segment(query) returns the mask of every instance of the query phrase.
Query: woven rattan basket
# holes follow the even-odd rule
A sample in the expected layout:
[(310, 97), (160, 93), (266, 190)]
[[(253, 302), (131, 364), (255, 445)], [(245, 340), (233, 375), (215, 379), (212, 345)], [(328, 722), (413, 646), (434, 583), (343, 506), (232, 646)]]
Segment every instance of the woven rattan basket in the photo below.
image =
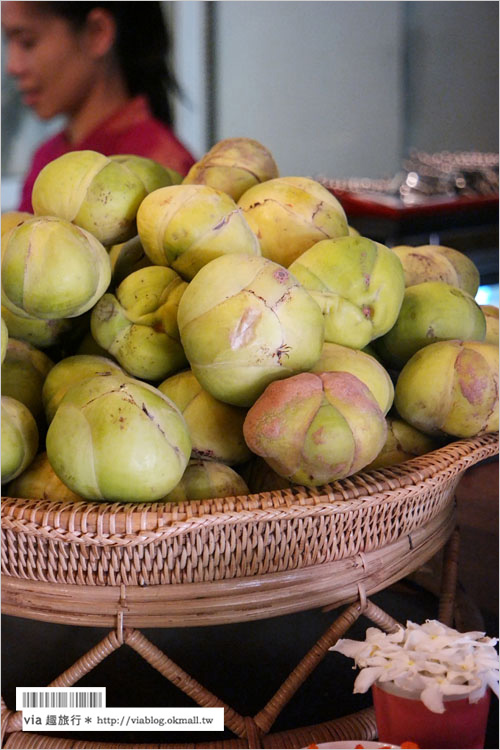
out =
[[(136, 628), (205, 625), (255, 620), (314, 608), (348, 606), (259, 714), (244, 718), (225, 705), (226, 724), (240, 739), (205, 745), (141, 745), (145, 747), (302, 747), (309, 743), (345, 738), (374, 739), (376, 730), (372, 709), (318, 726), (266, 735), (284, 704), (337, 640), (362, 613), (388, 631), (398, 624), (367, 597), (415, 571), (447, 544), (456, 570), (457, 545), (453, 543), (456, 523), (454, 492), (466, 469), (498, 453), (498, 432), (478, 437), (454, 442), (433, 452), (387, 469), (365, 472), (314, 490), (299, 487), (244, 496), (174, 504), (134, 504), (62, 503), (48, 499), (2, 498), (2, 610), (7, 614), (58, 623), (114, 628), (108, 637), (51, 684), (72, 685), (97, 662), (126, 642), (201, 705), (224, 705), (153, 647)], [(20, 715), (4, 709), (5, 747), (133, 747), (126, 745), (59, 740), (20, 732)], [(447, 575), (439, 617), (444, 621), (450, 620), (455, 577)]]
[(312, 490), (301, 487), (244, 496), (170, 504), (113, 504), (86, 502), (71, 504), (48, 500), (2, 499), (2, 533), (3, 611), (11, 614), (74, 624), (113, 625), (119, 612), (133, 626), (173, 626), (213, 624), (272, 616), (329, 604), (340, 604), (356, 599), (360, 579), (371, 594), (424, 563), (450, 535), (454, 490), (466, 468), (498, 452), (498, 433), (455, 442), (393, 468), (368, 472)]

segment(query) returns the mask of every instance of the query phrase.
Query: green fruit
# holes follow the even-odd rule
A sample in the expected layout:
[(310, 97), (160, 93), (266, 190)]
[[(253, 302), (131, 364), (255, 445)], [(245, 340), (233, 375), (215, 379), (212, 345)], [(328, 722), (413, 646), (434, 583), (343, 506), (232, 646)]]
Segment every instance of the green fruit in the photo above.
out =
[(348, 235), (347, 219), (343, 207), (333, 194), (318, 182), (309, 178), (301, 177), (279, 177), (255, 186), (243, 193), (238, 202), (249, 225), (259, 239), (262, 255), (287, 268), (292, 262), (314, 244), (326, 238), (334, 238)]
[(391, 330), (384, 336), (375, 342), (375, 346), (384, 363), (395, 369), (399, 369), (421, 348), (438, 341), (457, 339), (483, 341), (486, 333), (486, 323), (484, 314), (479, 306), (467, 292), (440, 281), (420, 283), (406, 289), (399, 316)]
[(14, 210), (2, 213), (1, 216), (1, 228), (2, 250), (2, 256), (3, 252), (4, 237), (15, 227), (27, 220), (33, 218), (33, 214), (26, 212)]
[(249, 493), (248, 487), (243, 479), (235, 470), (223, 463), (207, 460), (194, 459), (190, 461), (179, 483), (162, 499), (166, 502), (178, 502), (245, 495)]
[(399, 374), (395, 389), (395, 407), (401, 418), (417, 429), (429, 435), (449, 435), (461, 438), (467, 438), (498, 430), (499, 425), (498, 410), (498, 346), (474, 341), (441, 341), (424, 347), (411, 357)]
[(375, 460), (370, 463), (365, 470), (379, 469), (399, 464), (417, 456), (423, 455), (439, 448), (441, 443), (434, 438), (432, 438), (399, 418), (389, 417), (387, 421), (388, 430), (385, 444)]
[(440, 245), (423, 245), (414, 247), (402, 245), (391, 248), (402, 261), (405, 277), (405, 282), (407, 287), (429, 281), (442, 281), (467, 292), (474, 298), (479, 288), (480, 278), (479, 271), (472, 260), (458, 250)]
[(261, 255), (257, 238), (248, 225), (241, 211), (230, 196), (209, 186), (181, 184), (159, 189), (148, 195), (141, 204), (137, 216), (137, 224), (139, 237), (146, 254), (155, 265), (170, 266), (184, 279), (191, 280), (202, 267), (215, 258), (227, 254), (240, 254)]
[(108, 358), (111, 358), (108, 352), (97, 344), (93, 338), (91, 333), (87, 332), (81, 340), (75, 353), (78, 354), (85, 354), (96, 355)]
[(257, 141), (247, 138), (231, 138), (217, 142), (199, 161), (194, 164), (184, 179), (182, 184), (197, 184), (206, 185), (229, 194), (236, 202), (246, 190), (259, 183), (278, 177), (278, 169), (270, 151)]
[(2, 304), (17, 315), (51, 320), (76, 317), (91, 309), (106, 290), (111, 280), (111, 268), (108, 254), (102, 244), (90, 233), (62, 219), (48, 216), (27, 220), (9, 233), (2, 260)]
[(8, 343), (7, 352), (2, 366), (1, 379), (1, 391), (3, 396), (8, 396), (21, 402), (27, 407), (36, 419), (43, 413), (42, 391), (44, 383), (55, 363), (43, 352), (23, 341), (19, 341), (11, 338)]
[(396, 255), (385, 246), (365, 237), (348, 236), (337, 239), (323, 240), (315, 244), (290, 265), (289, 270), (310, 293), (322, 309), (325, 321), (325, 341), (361, 350), (372, 341), (386, 333), (395, 324), (403, 299), (405, 286), (402, 266)]
[(66, 392), (47, 431), (46, 448), (49, 461), (59, 478), (72, 490), (86, 499), (115, 502), (152, 502), (161, 499), (178, 484), (188, 463), (191, 451), (191, 445), (185, 421), (173, 403), (154, 387), (133, 379), (114, 375), (98, 375), (80, 382)]
[(91, 332), (96, 343), (112, 355), (129, 374), (146, 380), (159, 381), (186, 366), (187, 362), (180, 340), (177, 318), (178, 306), (187, 284), (173, 269), (160, 266), (149, 266), (131, 273), (121, 283), (114, 294), (105, 294), (94, 307), (91, 316)]
[(38, 348), (42, 349), (56, 345), (73, 329), (73, 319), (42, 320), (41, 318), (22, 316), (13, 312), (6, 307), (2, 305), (2, 317), (5, 321), (11, 336), (16, 339), (24, 341)]
[(246, 414), (245, 409), (219, 401), (204, 389), (190, 369), (176, 374), (167, 379), (158, 386), (159, 390), (174, 402), (183, 415), (189, 430), (192, 444), (192, 458), (212, 460), (232, 465), (241, 463), (250, 458), (250, 452), (243, 438), (243, 424)]
[(138, 235), (124, 243), (112, 246), (109, 251), (112, 271), (112, 287), (116, 287), (130, 274), (145, 267), (152, 265), (151, 262), (144, 252)]
[(5, 322), (3, 314), (3, 310), (2, 308), (1, 327), (1, 362), (3, 363), (6, 355), (9, 337), (8, 327)]
[(17, 498), (40, 499), (54, 501), (76, 502), (83, 501), (81, 497), (73, 492), (61, 481), (52, 468), (48, 460), (47, 454), (43, 452), (38, 454), (27, 468), (7, 486), (7, 496)]
[(369, 389), (355, 376), (346, 372), (304, 373), (270, 384), (248, 412), (244, 425), (245, 440), (252, 451), (263, 458), (275, 472), (293, 482), (313, 486), (331, 482), (357, 472), (374, 460), (384, 445), (387, 430), (385, 418)]
[(122, 375), (123, 371), (115, 362), (102, 356), (96, 355), (77, 354), (63, 359), (56, 363), (47, 375), (43, 384), (42, 393), (42, 400), (47, 422), (51, 422), (60, 403), (68, 390), (74, 385), (95, 375)]
[(2, 395), (1, 401), (2, 405), (1, 426), (1, 480), (2, 484), (10, 481), (21, 474), (29, 465), (34, 458), (38, 449), (39, 435), (35, 420), (29, 409), (22, 403), (11, 397)]
[(480, 305), (482, 311), (485, 316), (486, 326), (486, 335), (484, 341), (498, 346), (499, 344), (499, 307), (492, 305)]
[(179, 304), (178, 321), (181, 338), (187, 358), (198, 381), (215, 399), (239, 406), (250, 406), (273, 380), (285, 378), (311, 368), (319, 358), (323, 343), (323, 321), (321, 310), (309, 294), (285, 268), (263, 257), (227, 255), (212, 261), (203, 268), (189, 284)]
[(383, 366), (372, 356), (364, 352), (335, 344), (325, 342), (320, 359), (310, 371), (314, 373), (340, 371), (348, 372), (359, 378), (371, 391), (384, 414), (388, 412), (392, 405), (394, 397), (394, 387), (390, 376)]
[(148, 194), (142, 180), (128, 166), (92, 150), (81, 150), (67, 153), (53, 160), (41, 170), (34, 184), (32, 194), (32, 202), (35, 214), (39, 216), (55, 216), (66, 220), (91, 233), (103, 244), (107, 246), (126, 241), (137, 233), (136, 224), (137, 211), (141, 202)]
[(135, 174), (142, 182), (147, 193), (151, 192), (162, 187), (178, 184), (182, 181), (182, 176), (174, 170), (164, 166), (150, 158), (134, 155), (127, 154), (110, 156), (111, 160), (123, 165)]

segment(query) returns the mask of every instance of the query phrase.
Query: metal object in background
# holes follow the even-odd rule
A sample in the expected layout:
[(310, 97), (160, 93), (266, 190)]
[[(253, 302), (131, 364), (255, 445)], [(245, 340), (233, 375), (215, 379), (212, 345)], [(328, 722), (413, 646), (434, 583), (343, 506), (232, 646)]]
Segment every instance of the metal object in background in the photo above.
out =
[(414, 148), (403, 162), (401, 171), (391, 177), (379, 179), (361, 178), (334, 179), (318, 178), (327, 188), (335, 191), (360, 194), (376, 194), (400, 199), (404, 205), (414, 205), (436, 197), (444, 198), (494, 196), (499, 194), (499, 155), (495, 153), (469, 152), (454, 152), (444, 151), (431, 154)]

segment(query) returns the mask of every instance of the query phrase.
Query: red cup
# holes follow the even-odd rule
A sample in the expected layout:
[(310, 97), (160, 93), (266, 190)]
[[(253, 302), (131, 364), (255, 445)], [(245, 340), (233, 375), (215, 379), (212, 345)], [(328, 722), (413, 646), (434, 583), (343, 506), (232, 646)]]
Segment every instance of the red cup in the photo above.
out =
[(413, 741), (421, 748), (428, 748), (432, 749), (445, 748), (461, 749), (484, 748), (491, 692), (488, 688), (482, 697), (475, 703), (470, 703), (468, 698), (444, 697), (445, 713), (436, 713), (428, 709), (418, 697), (405, 697), (400, 693), (389, 692), (393, 686), (376, 684), (371, 687), (375, 710), (379, 741), (397, 745), (407, 741)]

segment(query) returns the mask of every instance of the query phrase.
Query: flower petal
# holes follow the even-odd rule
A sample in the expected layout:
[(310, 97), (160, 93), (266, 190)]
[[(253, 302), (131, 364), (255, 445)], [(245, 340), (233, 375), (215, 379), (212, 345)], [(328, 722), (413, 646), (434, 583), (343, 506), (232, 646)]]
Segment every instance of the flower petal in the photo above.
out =
[(420, 698), (426, 707), (431, 711), (435, 713), (444, 713), (445, 710), (441, 692), (438, 685), (434, 684), (430, 684), (421, 692)]
[(356, 693), (363, 693), (367, 692), (383, 673), (384, 669), (380, 667), (369, 667), (362, 669), (355, 680), (353, 692)]

